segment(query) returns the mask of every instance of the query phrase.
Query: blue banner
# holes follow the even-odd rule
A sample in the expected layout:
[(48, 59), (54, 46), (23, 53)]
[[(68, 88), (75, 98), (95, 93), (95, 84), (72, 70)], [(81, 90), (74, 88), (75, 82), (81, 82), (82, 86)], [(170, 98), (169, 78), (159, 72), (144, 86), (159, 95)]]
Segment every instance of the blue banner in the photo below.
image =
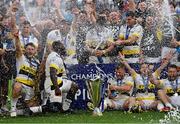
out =
[(115, 64), (95, 64), (81, 65), (77, 64), (79, 65), (73, 65), (68, 67), (68, 75), (70, 79), (78, 84), (79, 88), (78, 92), (76, 93), (74, 102), (73, 103), (72, 108), (81, 109), (86, 109), (87, 103), (89, 101), (89, 97), (88, 92), (86, 86), (86, 81), (89, 79), (93, 79), (97, 76), (95, 75), (100, 75), (101, 77), (102, 78), (108, 76), (106, 77), (110, 78), (114, 77), (114, 72)]
[[(75, 99), (73, 103), (72, 108), (81, 109), (86, 109), (87, 107), (87, 102), (89, 102), (89, 97), (88, 92), (86, 86), (86, 81), (89, 79), (93, 79), (98, 75), (100, 75), (102, 79), (104, 77), (113, 78), (115, 74), (114, 72), (116, 65), (117, 64), (92, 64), (84, 65), (78, 64), (76, 65), (72, 65), (67, 67), (68, 73), (68, 78), (77, 83), (79, 87), (79, 89), (75, 96)], [(133, 68), (138, 72), (139, 72), (139, 64), (132, 64), (134, 65), (129, 65)], [(154, 64), (154, 68), (153, 71), (154, 71), (161, 65), (159, 64)], [(161, 75), (161, 77), (166, 77), (166, 71), (164, 71)]]

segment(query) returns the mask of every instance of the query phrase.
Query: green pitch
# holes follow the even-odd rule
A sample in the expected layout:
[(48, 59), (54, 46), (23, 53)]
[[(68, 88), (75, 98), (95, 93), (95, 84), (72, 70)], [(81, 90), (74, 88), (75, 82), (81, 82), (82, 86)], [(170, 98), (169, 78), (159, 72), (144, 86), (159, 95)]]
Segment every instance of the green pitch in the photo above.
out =
[(150, 112), (136, 113), (132, 113), (130, 114), (119, 111), (114, 111), (104, 112), (102, 117), (96, 117), (92, 116), (92, 113), (88, 111), (77, 111), (76, 114), (70, 114), (54, 113), (42, 114), (38, 115), (34, 115), (30, 117), (20, 116), (14, 118), (2, 116), (0, 118), (0, 123), (159, 123), (159, 120), (164, 118), (165, 113), (155, 112)]

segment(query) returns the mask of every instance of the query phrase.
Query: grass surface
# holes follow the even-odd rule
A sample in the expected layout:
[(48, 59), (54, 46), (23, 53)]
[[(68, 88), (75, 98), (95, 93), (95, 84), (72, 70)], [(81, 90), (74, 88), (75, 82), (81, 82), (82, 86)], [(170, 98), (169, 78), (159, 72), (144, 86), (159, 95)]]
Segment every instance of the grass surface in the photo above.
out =
[(19, 116), (14, 118), (8, 117), (0, 117), (0, 123), (150, 123), (159, 123), (159, 120), (164, 118), (165, 113), (153, 112), (134, 113), (130, 114), (119, 111), (114, 111), (104, 112), (102, 117), (96, 117), (92, 116), (92, 113), (88, 111), (77, 111), (76, 114), (70, 114), (56, 113), (52, 113), (36, 115), (30, 116), (31, 117)]

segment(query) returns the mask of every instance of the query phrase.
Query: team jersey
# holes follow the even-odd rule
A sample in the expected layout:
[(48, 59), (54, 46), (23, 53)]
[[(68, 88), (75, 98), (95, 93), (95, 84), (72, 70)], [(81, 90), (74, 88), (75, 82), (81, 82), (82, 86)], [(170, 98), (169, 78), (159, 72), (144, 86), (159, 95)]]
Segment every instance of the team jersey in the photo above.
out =
[(120, 29), (120, 25), (109, 25), (108, 27), (111, 31), (112, 29), (113, 37), (114, 41), (118, 40)]
[[(62, 83), (62, 78), (65, 77), (66, 77), (65, 69), (63, 61), (61, 57), (57, 53), (52, 51), (48, 56), (46, 62), (46, 66), (45, 71), (46, 75), (46, 79), (49, 78), (50, 78), (50, 67), (52, 67), (56, 69), (57, 70), (57, 74), (58, 78), (57, 77), (58, 83), (58, 85), (61, 85)], [(46, 85), (51, 85), (51, 86), (53, 85), (52, 82), (47, 82), (50, 83)]]
[(140, 48), (140, 42), (142, 38), (143, 34), (143, 30), (142, 26), (141, 26), (138, 24), (135, 25), (131, 28), (130, 28), (126, 25), (122, 25), (120, 29), (119, 39), (122, 40), (126, 40), (132, 37), (133, 36), (139, 37), (138, 38), (138, 39), (134, 44), (130, 45), (125, 45), (122, 51), (122, 55), (123, 54), (125, 55), (125, 59), (129, 62), (127, 63), (135, 63), (139, 62)]
[(132, 89), (129, 91), (128, 92), (124, 91), (111, 91), (112, 94), (110, 95), (115, 96), (118, 94), (124, 94), (130, 96), (132, 95), (134, 84), (133, 78), (130, 76), (124, 76), (123, 80), (122, 78), (121, 80), (116, 78), (117, 79), (110, 79), (108, 82), (111, 84), (109, 85), (122, 86), (127, 85), (132, 86)]
[(66, 38), (68, 43), (67, 44), (67, 48), (66, 46), (67, 50), (67, 54), (70, 55), (75, 55), (76, 53), (76, 37), (77, 33), (74, 31), (73, 31), (72, 27), (71, 29), (67, 35), (67, 37)]
[(22, 83), (29, 86), (33, 87), (35, 84), (35, 76), (36, 76), (39, 65), (39, 61), (35, 58), (31, 58), (31, 59), (28, 58), (24, 55), (23, 55), (19, 58), (17, 58), (17, 74), (16, 81), (20, 83)]
[(48, 44), (52, 44), (52, 42), (60, 40), (61, 41), (62, 40), (62, 36), (61, 35), (60, 30), (52, 30), (52, 31), (48, 33), (47, 38), (47, 42)]
[(179, 93), (177, 94), (180, 95), (180, 79), (179, 76), (176, 80), (172, 81), (171, 81), (167, 79), (163, 79), (162, 81), (163, 89), (165, 89), (166, 93), (167, 93), (167, 95), (171, 96), (175, 94), (175, 93)]
[(94, 49), (104, 50), (105, 49), (108, 47), (108, 43), (111, 42), (113, 42), (113, 35), (112, 31), (107, 28), (104, 26), (98, 26), (94, 28), (90, 30), (89, 30), (86, 36), (86, 40), (85, 43), (87, 47)]
[(27, 44), (29, 43), (33, 43), (37, 48), (38, 46), (38, 42), (37, 38), (32, 35), (30, 35), (27, 37), (25, 37), (21, 34), (19, 35), (20, 37), (21, 46), (23, 47)]
[(134, 73), (133, 76), (134, 82), (135, 80), (136, 88), (136, 99), (139, 100), (155, 100), (155, 95), (156, 89), (155, 85), (150, 82), (148, 77), (146, 77), (136, 73)]

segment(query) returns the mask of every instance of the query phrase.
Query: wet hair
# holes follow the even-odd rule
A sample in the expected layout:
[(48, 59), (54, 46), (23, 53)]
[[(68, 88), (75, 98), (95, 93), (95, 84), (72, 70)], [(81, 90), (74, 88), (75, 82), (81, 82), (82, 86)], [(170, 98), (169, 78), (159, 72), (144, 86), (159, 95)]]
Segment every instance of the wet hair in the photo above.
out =
[(64, 19), (63, 18), (60, 22), (60, 23), (64, 23), (71, 24), (70, 22)]
[(147, 65), (149, 68), (149, 64), (150, 66), (151, 64), (144, 62), (140, 64), (140, 69), (142, 66), (143, 65)]
[(129, 10), (126, 14), (126, 17), (129, 17), (130, 16), (134, 18), (136, 15), (134, 12), (130, 11)]
[(168, 66), (168, 70), (169, 68), (173, 68), (177, 69), (177, 66), (174, 64), (172, 64)]
[(3, 17), (6, 16), (7, 11), (6, 7), (2, 7), (1, 9), (0, 7), (0, 13)]
[(31, 25), (29, 21), (28, 22), (27, 20), (23, 22), (23, 25)]
[[(12, 0), (12, 3), (16, 2), (17, 0)], [(18, 0), (19, 1), (21, 0)]]
[(122, 64), (120, 63), (115, 66), (115, 70), (122, 69), (120, 68), (125, 69), (125, 66)]
[(65, 55), (66, 53), (65, 48), (63, 44), (64, 43), (62, 43), (58, 40), (59, 41), (54, 41), (52, 44), (52, 46), (53, 50), (61, 55)]
[(34, 47), (35, 49), (35, 45), (31, 42), (29, 43), (28, 43), (24, 46), (25, 50), (28, 46)]
[(171, 5), (175, 8), (176, 8), (176, 4), (174, 2), (170, 2), (169, 5)]

